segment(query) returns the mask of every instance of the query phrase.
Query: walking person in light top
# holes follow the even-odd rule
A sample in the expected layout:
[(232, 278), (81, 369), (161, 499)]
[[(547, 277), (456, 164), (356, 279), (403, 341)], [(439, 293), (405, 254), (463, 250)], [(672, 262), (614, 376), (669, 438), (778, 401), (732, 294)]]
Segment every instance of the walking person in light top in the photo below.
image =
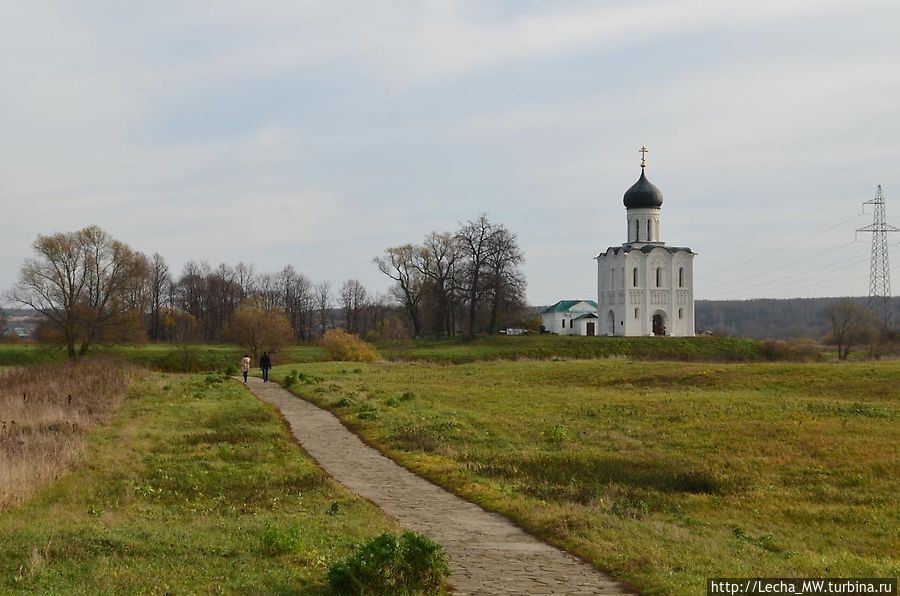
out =
[(249, 355), (245, 354), (241, 360), (241, 371), (243, 376), (243, 380), (246, 385), (248, 379), (248, 375), (251, 365), (251, 359)]

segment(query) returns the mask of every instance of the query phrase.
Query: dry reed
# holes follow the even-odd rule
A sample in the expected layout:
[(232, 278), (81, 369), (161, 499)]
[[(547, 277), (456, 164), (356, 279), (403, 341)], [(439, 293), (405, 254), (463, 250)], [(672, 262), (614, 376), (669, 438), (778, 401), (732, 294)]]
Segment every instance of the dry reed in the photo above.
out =
[(122, 400), (133, 369), (117, 361), (93, 360), (0, 371), (0, 508), (23, 501), (43, 486), (64, 474), (84, 451), (84, 435), (103, 421)]

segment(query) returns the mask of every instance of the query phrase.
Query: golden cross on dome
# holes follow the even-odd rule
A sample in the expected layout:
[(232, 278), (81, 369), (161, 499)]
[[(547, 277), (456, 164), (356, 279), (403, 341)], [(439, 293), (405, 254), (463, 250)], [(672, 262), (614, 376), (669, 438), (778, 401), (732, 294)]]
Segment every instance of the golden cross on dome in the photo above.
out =
[(646, 166), (646, 154), (649, 150), (645, 147), (647, 146), (642, 146), (639, 150), (642, 154), (641, 165), (642, 171)]

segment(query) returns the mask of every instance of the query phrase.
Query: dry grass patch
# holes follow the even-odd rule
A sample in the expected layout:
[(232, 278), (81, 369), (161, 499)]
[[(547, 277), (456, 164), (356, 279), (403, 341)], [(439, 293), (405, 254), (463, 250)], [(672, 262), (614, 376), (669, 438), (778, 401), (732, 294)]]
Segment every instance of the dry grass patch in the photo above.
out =
[(116, 362), (95, 360), (0, 371), (0, 507), (21, 502), (42, 486), (62, 475), (84, 450), (84, 435), (103, 421), (123, 398), (130, 376), (130, 369)]

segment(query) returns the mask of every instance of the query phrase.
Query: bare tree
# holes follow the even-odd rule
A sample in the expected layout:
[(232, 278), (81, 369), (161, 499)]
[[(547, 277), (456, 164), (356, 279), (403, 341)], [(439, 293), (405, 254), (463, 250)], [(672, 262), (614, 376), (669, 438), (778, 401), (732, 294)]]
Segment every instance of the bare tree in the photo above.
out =
[(454, 335), (456, 329), (454, 320), (456, 288), (461, 284), (457, 281), (462, 253), (459, 243), (454, 235), (448, 232), (441, 233), (432, 232), (427, 237), (416, 255), (415, 266), (423, 275), (430, 279), (431, 283), (427, 289), (431, 292), (433, 299), (434, 331), (437, 336), (444, 334), (449, 336)]
[(256, 287), (253, 295), (261, 299), (265, 309), (270, 310), (278, 307), (280, 303), (280, 294), (278, 281), (275, 275), (268, 273), (264, 273), (256, 277)]
[(144, 284), (148, 274), (148, 265), (145, 257), (114, 238), (97, 226), (90, 226), (75, 232), (54, 234), (49, 236), (39, 235), (33, 245), (38, 257), (27, 259), (20, 271), (18, 282), (8, 295), (10, 299), (35, 309), (43, 314), (58, 327), (65, 341), (69, 357), (74, 359), (77, 354), (85, 354), (95, 340), (112, 327), (120, 324), (133, 305), (129, 295), (135, 284)]
[(222, 263), (213, 271), (208, 274), (205, 285), (206, 295), (205, 303), (207, 307), (205, 319), (203, 323), (205, 338), (219, 341), (223, 327), (240, 302), (241, 289), (237, 281), (237, 277), (233, 269), (226, 264)]
[(359, 281), (355, 279), (350, 279), (343, 284), (340, 290), (340, 298), (344, 313), (347, 330), (351, 333), (360, 333), (360, 316), (362, 311), (365, 307), (367, 299), (367, 293), (365, 289)]
[(240, 261), (235, 267), (234, 271), (235, 275), (235, 280), (240, 289), (240, 300), (242, 300), (253, 293), (255, 288), (255, 278), (253, 265), (248, 265)]
[(315, 291), (314, 299), (319, 318), (319, 335), (323, 336), (327, 328), (328, 319), (328, 315), (331, 309), (331, 285), (329, 281), (323, 281), (315, 286), (314, 293)]
[[(377, 337), (381, 337), (386, 329), (385, 324), (392, 314), (402, 316), (403, 311), (392, 305), (388, 297), (380, 294), (367, 301), (364, 314), (362, 327), (359, 334), (364, 337), (368, 337), (370, 333)], [(408, 331), (404, 336), (409, 337)]]
[(845, 298), (828, 305), (825, 309), (825, 314), (831, 326), (832, 331), (826, 339), (827, 342), (836, 346), (840, 360), (846, 360), (849, 354), (851, 346), (873, 341), (878, 332), (877, 322), (873, 314), (867, 309), (849, 299)]
[(206, 317), (208, 293), (206, 288), (207, 278), (210, 272), (210, 267), (208, 263), (202, 262), (188, 261), (183, 267), (182, 272), (174, 287), (174, 304), (176, 308), (193, 316), (202, 330), (202, 322)]
[(312, 308), (312, 285), (309, 279), (302, 274), (296, 272), (293, 266), (288, 265), (278, 273), (275, 280), (279, 298), (279, 305), (286, 313), (295, 337), (308, 340)]
[(381, 272), (397, 283), (392, 292), (400, 303), (404, 306), (413, 327), (413, 337), (418, 337), (421, 333), (421, 324), (419, 314), (419, 306), (425, 286), (425, 276), (416, 266), (416, 259), (421, 249), (410, 244), (385, 249), (385, 256), (373, 259)]
[(494, 334), (497, 330), (497, 321), (501, 306), (519, 306), (524, 300), (524, 276), (518, 267), (524, 262), (524, 256), (518, 245), (517, 237), (501, 224), (497, 227), (491, 238), (493, 246), (488, 252), (486, 263), (488, 275), (488, 286), (491, 300), (490, 305), (489, 333)]
[(149, 319), (149, 335), (152, 340), (162, 339), (163, 333), (161, 314), (170, 293), (170, 288), (173, 282), (167, 265), (163, 257), (158, 253), (154, 253), (150, 261), (149, 280), (149, 302), (150, 306)]
[(483, 274), (495, 248), (494, 238), (497, 233), (498, 227), (488, 220), (486, 213), (482, 213), (479, 217), (464, 224), (456, 234), (462, 256), (465, 260), (464, 268), (461, 276), (462, 290), (466, 294), (468, 313), (468, 323), (467, 338), (474, 338), (476, 331), (478, 305), (486, 289), (483, 280)]

